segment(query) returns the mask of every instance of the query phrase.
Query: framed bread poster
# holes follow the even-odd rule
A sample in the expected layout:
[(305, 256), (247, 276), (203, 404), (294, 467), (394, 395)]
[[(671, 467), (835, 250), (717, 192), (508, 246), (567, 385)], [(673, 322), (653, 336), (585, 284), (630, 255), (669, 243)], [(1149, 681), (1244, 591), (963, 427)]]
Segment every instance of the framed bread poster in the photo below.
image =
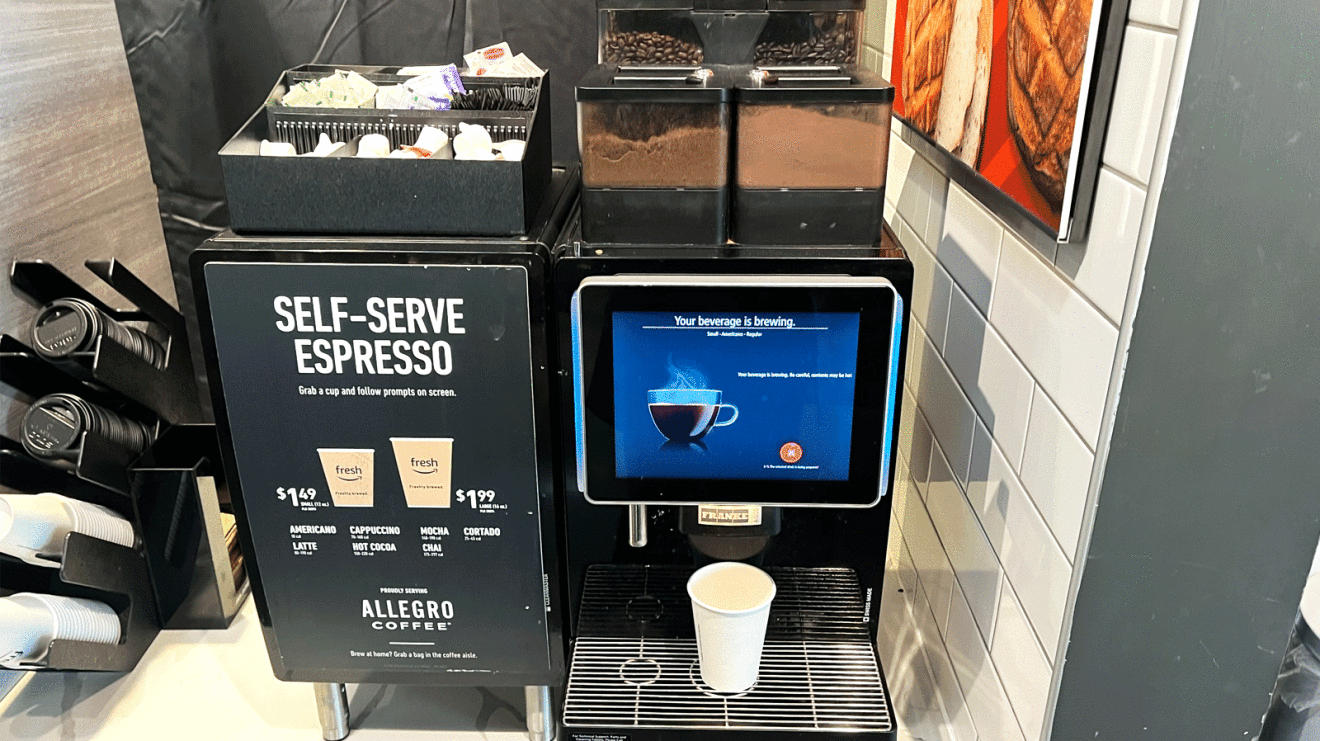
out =
[(912, 128), (946, 155), (945, 170), (955, 180), (978, 189), (988, 183), (1044, 229), (1057, 235), (1058, 242), (1081, 242), (1086, 235), (1128, 0), (898, 0), (892, 78), (897, 91), (894, 111)]

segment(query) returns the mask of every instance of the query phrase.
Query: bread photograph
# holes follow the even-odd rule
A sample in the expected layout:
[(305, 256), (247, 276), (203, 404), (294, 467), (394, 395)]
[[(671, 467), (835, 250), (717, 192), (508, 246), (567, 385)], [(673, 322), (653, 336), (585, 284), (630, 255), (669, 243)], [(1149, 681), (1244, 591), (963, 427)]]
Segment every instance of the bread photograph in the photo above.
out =
[(898, 0), (894, 31), (893, 77), (897, 93), (895, 111), (909, 126), (1002, 191), (1047, 226), (1058, 232), (1065, 212), (1064, 201), (1069, 189), (1079, 109), (1087, 98), (1095, 0)]
[(1032, 180), (1053, 206), (1058, 207), (1063, 200), (1082, 83), (1092, 0), (1010, 0), (1007, 39), (1008, 68), (1007, 109), (1009, 125)]
[(906, 26), (906, 50), (903, 69), (903, 87), (908, 103), (909, 121), (938, 144), (972, 167), (977, 167), (984, 135), (992, 58), (993, 0), (911, 0)]

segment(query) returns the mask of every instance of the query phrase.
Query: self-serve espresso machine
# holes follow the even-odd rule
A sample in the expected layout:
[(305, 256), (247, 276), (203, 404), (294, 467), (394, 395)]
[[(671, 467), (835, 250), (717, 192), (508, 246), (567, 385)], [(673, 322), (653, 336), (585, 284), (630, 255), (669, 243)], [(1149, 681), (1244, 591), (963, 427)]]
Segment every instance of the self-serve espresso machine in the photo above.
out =
[[(564, 741), (704, 739), (894, 737), (897, 728), (874, 647), (884, 565), (912, 265), (887, 231), (879, 246), (802, 248), (591, 245), (571, 237), (558, 247), (556, 279), (561, 358), (562, 444), (573, 458), (564, 473), (565, 556), (570, 604), (570, 663), (559, 723)], [(766, 570), (777, 584), (757, 683), (745, 693), (717, 693), (701, 680), (687, 580), (696, 568), (717, 561), (745, 561)]]
[[(862, 738), (892, 740), (898, 731), (874, 645), (882, 586), (913, 266), (881, 218), (893, 87), (842, 58), (761, 59), (743, 22), (764, 23), (764, 29), (805, 28), (850, 49), (848, 33), (825, 32), (848, 8), (821, 14), (812, 3), (702, 0), (659, 5), (647, 0), (602, 13), (601, 63), (577, 87), (583, 178), (581, 202), (555, 249), (554, 286), (559, 341), (564, 557), (569, 605), (569, 664), (558, 728), (563, 741), (641, 741)], [(687, 580), (699, 568), (719, 561), (742, 561), (764, 569), (776, 585), (756, 682), (744, 692), (719, 692), (704, 680)], [(655, 51), (657, 34), (678, 37), (685, 21), (699, 29), (683, 59)]]

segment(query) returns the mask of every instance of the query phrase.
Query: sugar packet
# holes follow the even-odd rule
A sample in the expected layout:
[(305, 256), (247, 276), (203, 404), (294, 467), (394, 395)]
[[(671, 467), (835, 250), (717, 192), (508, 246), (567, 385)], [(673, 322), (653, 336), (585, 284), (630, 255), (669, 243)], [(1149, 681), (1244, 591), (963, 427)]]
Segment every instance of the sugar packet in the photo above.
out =
[(281, 99), (282, 105), (294, 107), (328, 107), (330, 103), (319, 81), (307, 81), (293, 86)]
[(429, 99), (435, 103), (434, 107), (441, 110), (451, 108), (454, 94), (467, 93), (455, 65), (449, 65), (436, 71), (406, 81), (403, 86), (418, 96)]
[(375, 107), (379, 109), (429, 110), (436, 110), (436, 103), (430, 99), (420, 96), (401, 85), (394, 85), (390, 86), (380, 86), (377, 90), (375, 101)]
[(489, 77), (505, 77), (540, 78), (546, 73), (538, 67), (523, 53), (519, 53), (518, 55), (480, 74)]
[(501, 43), (473, 51), (463, 57), (465, 63), (471, 73), (478, 76), (486, 74), (506, 60), (511, 59), (513, 55), (506, 41)]
[(344, 92), (344, 98), (349, 107), (356, 107), (367, 108), (374, 107), (375, 96), (377, 91), (377, 86), (355, 71), (336, 70), (336, 76), (342, 80), (342, 88)]

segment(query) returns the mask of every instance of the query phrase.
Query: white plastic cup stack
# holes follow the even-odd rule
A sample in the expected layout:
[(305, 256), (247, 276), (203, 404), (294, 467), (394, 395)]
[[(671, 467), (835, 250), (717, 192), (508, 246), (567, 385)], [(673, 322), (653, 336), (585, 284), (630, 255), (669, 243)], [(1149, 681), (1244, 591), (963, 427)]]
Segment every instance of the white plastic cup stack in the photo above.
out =
[(702, 680), (715, 691), (730, 693), (745, 692), (757, 682), (771, 603), (776, 595), (776, 586), (772, 578), (759, 568), (739, 562), (720, 562), (701, 568), (690, 577), (686, 587), (692, 603)]
[(17, 669), (43, 658), (53, 640), (72, 640), (106, 644), (118, 643), (121, 634), (120, 623), (116, 612), (104, 603), (86, 599), (31, 593), (19, 593), (0, 599), (0, 667)]
[(135, 545), (135, 537), (131, 523), (109, 509), (52, 493), (34, 495), (16, 494), (0, 494), (0, 551), (31, 564), (55, 568), (61, 564), (66, 536), (72, 531), (128, 547)]

